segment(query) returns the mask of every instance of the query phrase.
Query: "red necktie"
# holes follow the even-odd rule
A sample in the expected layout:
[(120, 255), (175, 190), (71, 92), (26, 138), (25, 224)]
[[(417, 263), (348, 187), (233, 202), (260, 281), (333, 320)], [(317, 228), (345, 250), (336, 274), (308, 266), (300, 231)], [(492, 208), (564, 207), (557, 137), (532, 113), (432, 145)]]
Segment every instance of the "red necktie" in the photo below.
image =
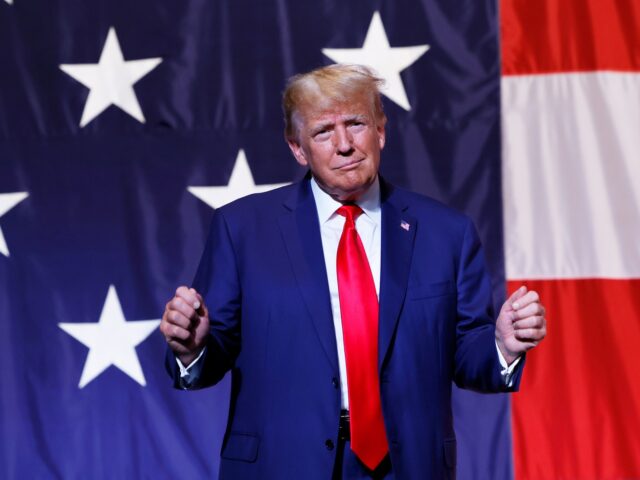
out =
[(337, 253), (337, 275), (348, 384), (351, 448), (356, 455), (369, 469), (374, 470), (384, 458), (388, 451), (382, 412), (377, 364), (378, 356), (378, 301), (373, 278), (364, 247), (355, 227), (355, 219), (362, 213), (362, 209), (356, 205), (343, 205), (336, 212), (346, 218)]

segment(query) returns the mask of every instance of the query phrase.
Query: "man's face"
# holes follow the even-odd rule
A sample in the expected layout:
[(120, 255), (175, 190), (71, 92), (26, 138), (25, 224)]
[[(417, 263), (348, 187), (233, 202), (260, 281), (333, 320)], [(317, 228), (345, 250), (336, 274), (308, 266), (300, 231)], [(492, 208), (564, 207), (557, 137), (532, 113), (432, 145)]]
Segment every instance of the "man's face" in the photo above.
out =
[(318, 185), (331, 196), (340, 201), (355, 201), (375, 181), (380, 163), (380, 152), (384, 146), (385, 141), (384, 118), (376, 121), (369, 100), (364, 94), (347, 102), (333, 103), (322, 106), (314, 105), (307, 105), (297, 111), (297, 135), (295, 139), (289, 139), (288, 143), (298, 163), (309, 167)]

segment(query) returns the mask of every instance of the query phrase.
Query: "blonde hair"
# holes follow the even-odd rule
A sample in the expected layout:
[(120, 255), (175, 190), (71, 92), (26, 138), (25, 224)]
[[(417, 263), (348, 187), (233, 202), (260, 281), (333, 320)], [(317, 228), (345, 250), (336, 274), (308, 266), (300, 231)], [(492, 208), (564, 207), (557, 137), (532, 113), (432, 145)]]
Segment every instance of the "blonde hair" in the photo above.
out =
[(297, 113), (305, 106), (316, 106), (320, 105), (347, 102), (355, 96), (364, 95), (368, 96), (371, 104), (371, 112), (377, 121), (385, 121), (385, 116), (380, 95), (380, 89), (385, 81), (376, 75), (369, 67), (357, 65), (333, 64), (291, 77), (288, 81), (283, 94), (282, 104), (283, 108), (285, 125), (285, 138), (290, 139), (296, 137), (298, 124)]

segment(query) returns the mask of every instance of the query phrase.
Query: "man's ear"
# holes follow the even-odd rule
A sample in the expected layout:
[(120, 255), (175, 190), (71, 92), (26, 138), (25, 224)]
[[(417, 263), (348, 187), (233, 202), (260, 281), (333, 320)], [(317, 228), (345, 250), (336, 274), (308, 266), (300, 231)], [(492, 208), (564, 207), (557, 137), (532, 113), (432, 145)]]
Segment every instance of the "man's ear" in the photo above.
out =
[(377, 122), (376, 127), (379, 143), (379, 147), (381, 151), (384, 148), (386, 140), (386, 132), (385, 128), (386, 122), (386, 116), (383, 116), (382, 119)]
[(305, 166), (309, 166), (307, 161), (303, 150), (301, 146), (296, 139), (288, 138), (287, 141), (289, 147), (296, 160), (300, 165)]

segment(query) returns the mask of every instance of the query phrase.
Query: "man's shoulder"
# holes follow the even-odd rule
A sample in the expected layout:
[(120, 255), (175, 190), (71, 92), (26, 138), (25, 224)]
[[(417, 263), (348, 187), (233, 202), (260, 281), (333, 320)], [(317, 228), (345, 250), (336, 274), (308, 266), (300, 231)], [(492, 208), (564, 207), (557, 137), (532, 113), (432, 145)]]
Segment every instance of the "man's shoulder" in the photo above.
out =
[(387, 186), (390, 192), (390, 197), (395, 204), (402, 208), (406, 208), (407, 212), (416, 217), (430, 219), (447, 220), (454, 223), (460, 223), (464, 224), (470, 221), (467, 215), (435, 198), (392, 185)]
[(300, 188), (301, 180), (287, 185), (264, 192), (250, 194), (235, 200), (219, 208), (218, 211), (225, 216), (247, 215), (252, 213), (257, 214), (264, 214), (269, 212), (273, 212), (275, 208), (280, 207)]

